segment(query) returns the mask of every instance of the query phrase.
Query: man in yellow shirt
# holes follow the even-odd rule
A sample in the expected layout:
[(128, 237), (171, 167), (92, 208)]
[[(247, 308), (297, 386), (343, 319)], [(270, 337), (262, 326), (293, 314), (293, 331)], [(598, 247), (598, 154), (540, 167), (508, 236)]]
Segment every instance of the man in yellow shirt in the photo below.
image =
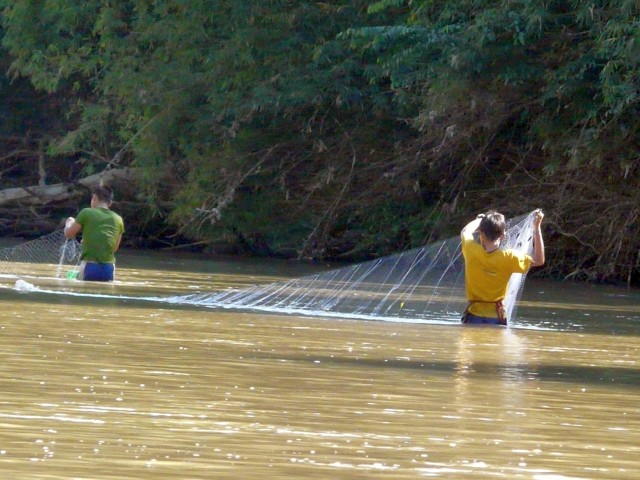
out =
[[(509, 280), (513, 273), (526, 273), (530, 267), (543, 265), (545, 261), (545, 252), (541, 229), (541, 224), (544, 214), (540, 209), (535, 211), (534, 228), (534, 247), (533, 256), (510, 249), (500, 249), (500, 244), (505, 235), (506, 223), (503, 215), (493, 210), (480, 215), (461, 230), (462, 250), (465, 263), (465, 274), (466, 292), (469, 303), (463, 318), (463, 323), (476, 324), (506, 325), (507, 321), (503, 304)], [(477, 231), (477, 239), (473, 236)]]

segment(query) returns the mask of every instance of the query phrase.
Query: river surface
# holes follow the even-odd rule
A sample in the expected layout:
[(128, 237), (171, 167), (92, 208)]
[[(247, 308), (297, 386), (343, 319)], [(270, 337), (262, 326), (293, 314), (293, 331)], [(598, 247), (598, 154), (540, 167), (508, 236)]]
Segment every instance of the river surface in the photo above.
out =
[[(512, 479), (555, 480), (640, 478), (640, 291), (621, 288), (528, 281), (517, 314), (529, 328), (485, 328), (257, 313), (151, 302), (142, 298), (180, 295), (276, 281), (313, 273), (324, 267), (272, 261), (200, 260), (183, 255), (124, 253), (119, 256), (118, 280), (113, 284), (93, 284), (40, 277), (37, 266), (22, 266), (22, 272), (0, 278), (0, 479), (420, 479)], [(41, 290), (17, 289), (19, 279)]]

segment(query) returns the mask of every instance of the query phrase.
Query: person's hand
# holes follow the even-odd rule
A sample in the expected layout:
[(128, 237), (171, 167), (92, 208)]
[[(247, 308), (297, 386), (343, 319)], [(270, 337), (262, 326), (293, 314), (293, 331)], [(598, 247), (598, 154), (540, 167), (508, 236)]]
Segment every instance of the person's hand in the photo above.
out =
[(65, 226), (63, 231), (65, 238), (72, 238), (76, 236), (80, 232), (81, 226), (75, 222), (74, 217), (68, 217), (65, 222)]
[(534, 218), (534, 225), (537, 229), (541, 224), (544, 217), (544, 214), (541, 209), (536, 209), (534, 212), (535, 217)]

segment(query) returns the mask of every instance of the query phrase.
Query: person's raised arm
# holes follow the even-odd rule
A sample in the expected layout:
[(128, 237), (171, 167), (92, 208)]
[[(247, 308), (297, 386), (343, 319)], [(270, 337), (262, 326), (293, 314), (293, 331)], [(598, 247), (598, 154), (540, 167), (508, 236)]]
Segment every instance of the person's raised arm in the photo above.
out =
[(478, 214), (477, 218), (468, 223), (462, 230), (460, 236), (461, 234), (461, 240), (464, 240), (465, 235), (467, 237), (472, 236), (475, 231), (477, 230), (484, 215), (485, 214)]
[(545, 262), (545, 250), (544, 243), (541, 230), (541, 224), (544, 217), (544, 214), (540, 208), (535, 211), (534, 228), (534, 250), (533, 252), (531, 266), (542, 266)]

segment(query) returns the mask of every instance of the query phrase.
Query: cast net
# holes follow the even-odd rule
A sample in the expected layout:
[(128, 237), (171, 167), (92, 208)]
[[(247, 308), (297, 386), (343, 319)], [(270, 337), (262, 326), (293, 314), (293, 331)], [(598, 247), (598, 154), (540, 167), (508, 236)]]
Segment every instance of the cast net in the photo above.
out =
[[(391, 256), (291, 280), (241, 289), (231, 289), (215, 293), (197, 294), (167, 298), (168, 302), (216, 307), (311, 315), (403, 321), (459, 322), (467, 304), (465, 292), (464, 269), (460, 238), (456, 237)], [(533, 213), (508, 221), (506, 236), (500, 248), (509, 248), (531, 254), (533, 249)], [(504, 302), (510, 324), (516, 318), (516, 304), (524, 286), (525, 274), (513, 274), (509, 283), (507, 295)]]
[(63, 273), (63, 266), (76, 265), (80, 263), (81, 247), (79, 241), (66, 239), (62, 231), (57, 231), (50, 234), (10, 247), (0, 249), (0, 274), (17, 275), (22, 275), (30, 273), (37, 269), (39, 275), (60, 277)]

